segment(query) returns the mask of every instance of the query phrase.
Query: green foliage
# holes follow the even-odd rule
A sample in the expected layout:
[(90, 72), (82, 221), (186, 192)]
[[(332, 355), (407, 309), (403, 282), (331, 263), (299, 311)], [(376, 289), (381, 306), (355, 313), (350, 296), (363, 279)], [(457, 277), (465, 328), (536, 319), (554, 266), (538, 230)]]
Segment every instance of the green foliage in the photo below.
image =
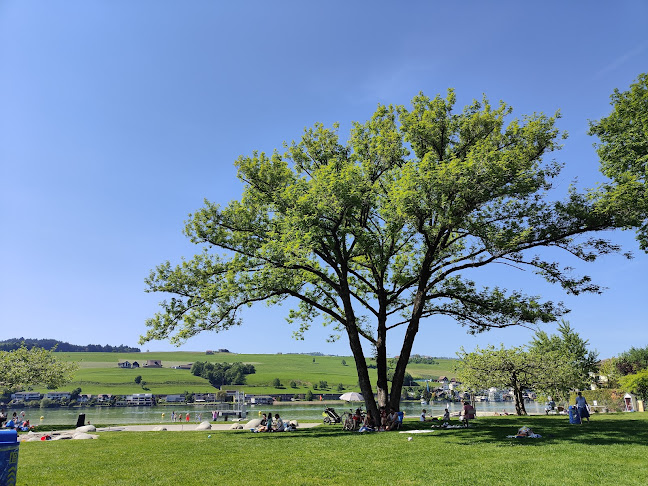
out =
[(343, 384), (341, 383), (340, 382), (337, 386), (336, 390), (339, 391), (343, 391), (345, 389)]
[(468, 353), (462, 349), (458, 354), (461, 360), (458, 369), (459, 377), (463, 384), (473, 390), (480, 390), (492, 387), (513, 389), (516, 412), (520, 415), (526, 415), (523, 397), (523, 390), (528, 389), (537, 389), (560, 380), (556, 372), (556, 366), (564, 367), (559, 361), (561, 356), (555, 353), (548, 355), (528, 350), (523, 347), (514, 347), (507, 350), (502, 344), (499, 349), (491, 345), (484, 349), (476, 348), (474, 352)]
[(137, 375), (134, 379), (134, 383), (139, 384), (142, 382), (142, 379), (141, 375)]
[(341, 363), (344, 367), (345, 366), (347, 365), (346, 360), (342, 359)]
[(319, 388), (324, 390), (328, 388), (328, 384), (326, 380), (320, 380), (319, 384)]
[[(397, 408), (412, 346), (420, 325), (426, 325), (434, 315), (449, 315), (473, 333), (508, 326), (552, 321), (566, 312), (562, 305), (501, 287), (482, 287), (465, 276), (487, 271), (490, 264), (503, 263), (529, 269), (572, 294), (600, 291), (587, 277), (574, 276), (556, 262), (534, 254), (536, 248), (552, 247), (587, 262), (618, 249), (603, 239), (578, 236), (629, 224), (615, 213), (600, 209), (598, 195), (570, 190), (563, 201), (550, 200), (553, 179), (560, 174), (560, 165), (543, 158), (558, 148), (563, 136), (556, 127), (558, 116), (538, 114), (511, 121), (512, 108), (502, 103), (494, 108), (485, 98), (456, 111), (454, 91), (449, 90), (446, 97), (415, 96), (410, 110), (400, 106), (380, 106), (366, 123), (354, 123), (346, 144), (339, 139), (337, 124), (328, 130), (321, 123), (305, 131), (300, 140), (285, 144), (285, 153), (254, 153), (237, 159), (238, 176), (244, 185), (242, 197), (223, 207), (208, 201), (186, 222), (185, 235), (203, 250), (175, 267), (168, 261), (158, 266), (146, 280), (147, 291), (171, 294), (171, 298), (161, 303), (161, 311), (147, 321), (148, 330), (140, 341), (167, 339), (177, 344), (205, 330), (221, 332), (241, 323), (240, 309), (261, 302), (275, 304), (287, 301), (296, 303), (287, 316), (300, 339), (314, 321), (332, 324), (331, 340), (346, 331), (358, 374), (358, 382), (371, 410), (375, 410), (373, 382), (381, 405), (390, 397)], [(394, 330), (404, 337), (390, 388), (387, 379), (387, 337)], [(377, 381), (370, 379), (363, 342), (376, 354)]]
[(626, 375), (620, 379), (620, 383), (623, 388), (638, 396), (643, 400), (648, 402), (648, 369), (645, 369), (634, 374)]
[(588, 389), (598, 371), (598, 353), (588, 350), (588, 341), (582, 339), (566, 320), (562, 320), (558, 328), (559, 334), (548, 335), (545, 331), (537, 331), (530, 344), (530, 351), (535, 352), (549, 360), (553, 359), (554, 375), (548, 378), (546, 382), (540, 382), (535, 389), (558, 400), (566, 400), (570, 390), (579, 389)]
[(290, 387), (293, 388), (297, 388), (297, 383), (293, 380), (291, 380), (290, 383)]
[(619, 356), (616, 363), (618, 369), (622, 375), (632, 374), (648, 368), (648, 346), (641, 348), (632, 347), (620, 355)]
[(618, 362), (618, 358), (609, 358), (600, 362), (599, 367), (599, 374), (601, 378), (600, 385), (609, 388), (616, 388), (619, 384), (619, 380), (622, 375), (619, 371)]
[(411, 355), (408, 361), (409, 364), (439, 364), (439, 362), (432, 357), (426, 356), (422, 356), (418, 354)]
[[(582, 393), (590, 405), (593, 406), (596, 400), (597, 405), (604, 408), (610, 412), (620, 412), (625, 410), (625, 407), (623, 397), (625, 393), (617, 389), (613, 389), (605, 388), (607, 389), (585, 390)], [(575, 402), (575, 394), (573, 394), (570, 400), (573, 405)], [(596, 411), (600, 409), (592, 409)]]
[(191, 374), (207, 379), (214, 388), (219, 388), (223, 385), (238, 384), (238, 385), (245, 384), (247, 374), (255, 373), (255, 367), (250, 364), (245, 364), (240, 362), (228, 363), (195, 362), (192, 366)]
[(281, 382), (279, 378), (275, 378), (272, 382), (272, 386), (276, 388), (280, 388), (282, 386)]
[(26, 339), (22, 338), (13, 338), (0, 341), (0, 351), (13, 351), (18, 349), (23, 345), (29, 349), (35, 347), (58, 352), (108, 352), (131, 353), (140, 352), (140, 349), (123, 345), (114, 346), (108, 345), (84, 345), (86, 346), (75, 345), (65, 342), (52, 339)]
[(598, 136), (601, 142), (597, 146), (597, 151), (600, 158), (600, 171), (614, 181), (604, 187), (607, 191), (606, 198), (611, 210), (616, 210), (619, 214), (627, 212), (628, 226), (638, 226), (638, 239), (643, 249), (648, 251), (648, 90), (648, 73), (640, 74), (629, 90), (622, 92), (616, 88), (611, 96), (612, 113), (598, 121), (590, 122), (589, 134)]
[(13, 351), (0, 351), (0, 385), (9, 388), (14, 388), (30, 385), (43, 385), (49, 388), (54, 389), (72, 380), (74, 374), (78, 368), (78, 364), (61, 361), (54, 355), (53, 351), (35, 347), (28, 349), (23, 346)]
[(313, 393), (310, 389), (306, 392), (305, 396), (305, 400), (310, 401), (314, 400), (313, 399)]

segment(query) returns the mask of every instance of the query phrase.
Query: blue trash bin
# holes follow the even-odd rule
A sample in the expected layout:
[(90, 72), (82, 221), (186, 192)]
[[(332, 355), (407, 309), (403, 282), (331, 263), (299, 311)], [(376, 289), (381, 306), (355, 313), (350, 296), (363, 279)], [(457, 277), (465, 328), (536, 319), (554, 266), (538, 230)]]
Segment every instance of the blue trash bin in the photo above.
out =
[(568, 410), (569, 416), (569, 420), (570, 424), (581, 424), (581, 418), (577, 408), (574, 406), (569, 406)]
[(15, 486), (17, 475), (18, 460), (19, 444), (16, 430), (0, 430), (0, 485), (7, 486)]

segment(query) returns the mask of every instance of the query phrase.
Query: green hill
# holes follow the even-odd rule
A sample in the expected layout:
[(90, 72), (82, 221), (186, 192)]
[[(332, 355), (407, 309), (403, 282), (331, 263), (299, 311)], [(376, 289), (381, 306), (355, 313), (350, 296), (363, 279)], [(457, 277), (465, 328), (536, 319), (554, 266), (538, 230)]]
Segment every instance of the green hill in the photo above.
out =
[[(304, 393), (308, 390), (321, 391), (320, 381), (327, 381), (328, 387), (325, 392), (335, 393), (340, 383), (346, 391), (359, 391), (356, 371), (353, 358), (340, 356), (319, 356), (288, 354), (246, 354), (218, 353), (210, 355), (200, 352), (102, 353), (98, 352), (86, 353), (56, 353), (61, 360), (78, 362), (80, 366), (73, 381), (60, 389), (65, 391), (81, 388), (83, 393), (93, 394), (106, 393), (123, 395), (134, 393), (173, 394), (186, 392), (211, 392), (215, 390), (205, 379), (192, 375), (189, 370), (171, 368), (175, 366), (201, 361), (220, 363), (244, 362), (255, 365), (256, 373), (248, 375), (246, 385), (228, 385), (224, 388), (231, 390), (238, 389), (255, 394)], [(438, 364), (411, 364), (407, 370), (415, 379), (435, 379), (442, 375), (453, 377), (455, 360), (449, 359), (437, 359)], [(163, 368), (149, 368), (123, 369), (116, 366), (119, 360), (137, 361), (141, 366), (148, 360), (161, 360)], [(144, 388), (133, 381), (138, 374), (145, 383)], [(273, 387), (273, 381), (278, 378), (284, 387), (280, 388)], [(375, 383), (376, 375), (375, 369), (369, 369), (371, 378)], [(313, 385), (318, 385), (318, 390), (314, 390)], [(295, 388), (291, 387), (291, 382), (295, 382)], [(44, 393), (46, 389), (36, 389)]]

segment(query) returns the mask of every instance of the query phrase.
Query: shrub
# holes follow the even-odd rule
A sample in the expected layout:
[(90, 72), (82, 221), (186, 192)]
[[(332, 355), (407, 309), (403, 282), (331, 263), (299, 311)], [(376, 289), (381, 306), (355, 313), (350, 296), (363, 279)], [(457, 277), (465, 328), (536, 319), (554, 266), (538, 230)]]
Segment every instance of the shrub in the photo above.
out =
[(282, 385), (279, 378), (275, 378), (272, 383), (272, 385), (276, 388), (278, 388), (282, 386)]
[(308, 390), (305, 395), (305, 399), (308, 401), (312, 401), (313, 399), (313, 394), (311, 390)]
[(290, 382), (290, 387), (293, 388), (297, 388), (297, 384), (294, 380)]

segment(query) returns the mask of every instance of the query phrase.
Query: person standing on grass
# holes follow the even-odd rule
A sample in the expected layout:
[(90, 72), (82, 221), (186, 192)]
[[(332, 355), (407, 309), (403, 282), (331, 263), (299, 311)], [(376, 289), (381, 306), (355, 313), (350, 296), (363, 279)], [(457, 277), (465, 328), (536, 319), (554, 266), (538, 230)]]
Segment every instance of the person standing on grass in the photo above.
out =
[(587, 400), (583, 397), (581, 392), (579, 391), (576, 398), (576, 406), (579, 414), (581, 418), (581, 424), (583, 419), (587, 419), (588, 423), (590, 415), (589, 413)]

